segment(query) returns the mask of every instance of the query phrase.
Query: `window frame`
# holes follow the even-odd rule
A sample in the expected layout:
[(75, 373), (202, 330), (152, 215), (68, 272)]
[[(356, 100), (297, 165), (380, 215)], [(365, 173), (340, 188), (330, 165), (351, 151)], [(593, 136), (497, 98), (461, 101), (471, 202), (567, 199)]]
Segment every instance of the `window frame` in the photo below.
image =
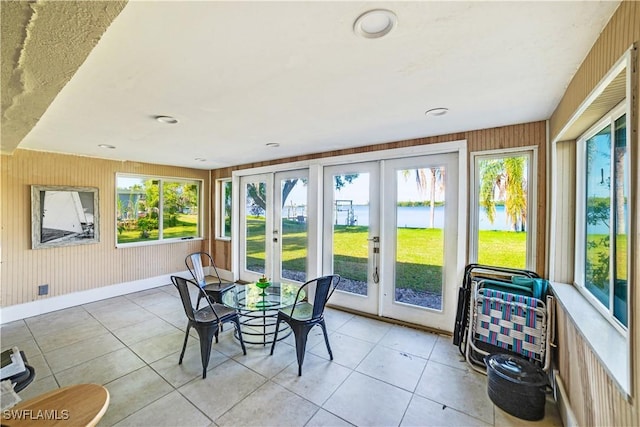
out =
[(225, 189), (226, 185), (229, 185), (229, 190), (231, 193), (231, 204), (229, 207), (229, 217), (233, 223), (233, 181), (231, 177), (227, 178), (216, 179), (216, 186), (215, 193), (217, 196), (215, 199), (215, 215), (216, 219), (215, 224), (215, 236), (216, 240), (231, 241), (233, 234), (233, 226), (230, 227), (229, 235), (226, 235), (225, 230)]
[(480, 169), (478, 164), (479, 160), (525, 156), (529, 159), (528, 184), (527, 217), (529, 226), (527, 231), (525, 270), (536, 271), (537, 257), (537, 228), (538, 214), (537, 210), (538, 188), (538, 146), (523, 146), (522, 147), (470, 152), (470, 190), (469, 242), (469, 263), (477, 263), (479, 244), (479, 222), (480, 208), (479, 203), (480, 179), (479, 175)]
[[(204, 204), (204, 180), (195, 178), (175, 177), (152, 175), (142, 174), (120, 173), (115, 173), (115, 219), (115, 238), (116, 248), (121, 248), (141, 246), (159, 245), (173, 243), (188, 240), (204, 240), (203, 232), (204, 226), (204, 214), (203, 210)], [(159, 198), (158, 207), (158, 239), (156, 240), (129, 242), (120, 243), (118, 240), (118, 183), (118, 178), (128, 178), (144, 180), (158, 180), (158, 186)], [(163, 237), (164, 198), (163, 189), (164, 182), (178, 182), (188, 184), (196, 184), (198, 193), (197, 198), (198, 215), (197, 232), (197, 236), (191, 236), (168, 238)]]
[[(576, 171), (580, 171), (576, 175), (576, 198), (575, 205), (576, 209), (575, 232), (574, 281), (574, 285), (590, 304), (623, 336), (628, 337), (629, 324), (626, 326), (615, 317), (613, 306), (615, 299), (611, 298), (613, 290), (613, 281), (611, 267), (609, 273), (610, 296), (608, 308), (592, 292), (587, 289), (585, 281), (586, 251), (586, 160), (587, 141), (608, 126), (611, 126), (611, 143), (612, 151), (615, 147), (615, 121), (625, 114), (627, 119), (626, 132), (627, 148), (630, 152), (629, 104), (625, 98), (602, 117), (576, 140)], [(616, 245), (610, 245), (610, 266), (615, 262), (617, 249)], [(629, 319), (632, 302), (629, 298), (629, 287), (627, 282), (627, 319)], [(610, 218), (613, 218), (613, 211), (615, 207), (613, 203), (613, 192), (610, 192)], [(627, 277), (629, 277), (629, 266), (631, 245), (627, 245)], [(614, 178), (614, 163), (612, 155), (609, 173), (610, 179)], [(615, 226), (610, 228), (609, 236), (615, 236)], [(626, 182), (628, 188), (630, 183)]]

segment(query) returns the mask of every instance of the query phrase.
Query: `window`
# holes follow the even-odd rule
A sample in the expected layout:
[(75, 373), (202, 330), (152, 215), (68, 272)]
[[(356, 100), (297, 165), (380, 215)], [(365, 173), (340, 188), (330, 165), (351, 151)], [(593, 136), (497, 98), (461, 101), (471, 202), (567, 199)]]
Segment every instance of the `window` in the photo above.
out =
[(217, 220), (216, 229), (216, 237), (219, 239), (223, 239), (227, 240), (231, 238), (232, 188), (232, 182), (230, 178), (228, 179), (223, 179), (217, 180), (217, 189), (216, 193), (219, 197), (216, 204), (216, 216)]
[(201, 219), (200, 215), (201, 181), (172, 178), (126, 175), (117, 175), (116, 180), (117, 193), (116, 197), (117, 209), (116, 215), (117, 229), (117, 245), (149, 243), (182, 239), (201, 238)]
[(578, 139), (578, 180), (576, 230), (576, 281), (590, 300), (616, 324), (626, 328), (628, 324), (627, 280), (628, 274), (628, 246), (629, 214), (628, 206), (630, 178), (629, 173), (629, 161), (625, 107), (624, 102)]
[(536, 148), (508, 152), (476, 153), (472, 155), (472, 189), (472, 214), (470, 250), (470, 261), (479, 264), (510, 268), (535, 270), (535, 251), (534, 230), (536, 222), (535, 201), (535, 191), (530, 191), (537, 188), (534, 181), (536, 167), (535, 162)]

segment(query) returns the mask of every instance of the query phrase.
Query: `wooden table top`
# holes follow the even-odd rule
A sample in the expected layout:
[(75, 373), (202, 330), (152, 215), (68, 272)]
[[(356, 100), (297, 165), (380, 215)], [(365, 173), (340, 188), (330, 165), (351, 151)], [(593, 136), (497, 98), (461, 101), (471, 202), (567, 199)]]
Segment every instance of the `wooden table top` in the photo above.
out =
[(96, 384), (78, 384), (54, 390), (26, 401), (21, 402), (15, 406), (2, 412), (2, 426), (16, 427), (25, 426), (95, 426), (107, 410), (110, 398), (108, 390), (103, 386)]

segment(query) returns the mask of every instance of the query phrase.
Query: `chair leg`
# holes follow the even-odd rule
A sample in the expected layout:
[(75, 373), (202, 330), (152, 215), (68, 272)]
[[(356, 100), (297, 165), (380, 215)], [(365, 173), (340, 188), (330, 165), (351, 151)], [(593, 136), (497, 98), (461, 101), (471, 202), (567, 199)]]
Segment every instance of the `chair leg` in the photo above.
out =
[(243, 353), (245, 355), (247, 354), (245, 344), (242, 336), (242, 332), (240, 326), (239, 318), (236, 316), (233, 320), (236, 326), (238, 334), (238, 338), (240, 342)]
[(200, 342), (201, 353), (201, 357), (203, 368), (203, 374), (202, 378), (205, 379), (208, 365), (210, 359), (210, 355), (212, 344), (213, 337), (217, 330), (217, 325), (213, 325), (199, 326), (195, 326), (199, 336)]
[(274, 333), (273, 340), (270, 352), (270, 355), (273, 355), (275, 347), (277, 341), (279, 326), (281, 319), (279, 315), (278, 314), (277, 320), (275, 325), (275, 329)]
[(328, 338), (328, 336), (324, 319), (319, 323), (323, 331), (326, 345), (330, 358), (330, 360), (333, 360), (332, 350), (331, 350)]
[(196, 307), (196, 312), (199, 308), (199, 305), (202, 298), (201, 291), (198, 293), (198, 297)]
[(298, 365), (298, 376), (301, 376), (302, 365), (304, 360), (307, 340), (309, 331), (311, 330), (312, 326), (304, 325), (292, 328), (294, 333), (296, 345), (296, 349)]
[(189, 335), (190, 327), (191, 329), (191, 324), (189, 323), (187, 327), (185, 335), (185, 339), (183, 345), (179, 360), (179, 364), (182, 364), (183, 359), (187, 343)]

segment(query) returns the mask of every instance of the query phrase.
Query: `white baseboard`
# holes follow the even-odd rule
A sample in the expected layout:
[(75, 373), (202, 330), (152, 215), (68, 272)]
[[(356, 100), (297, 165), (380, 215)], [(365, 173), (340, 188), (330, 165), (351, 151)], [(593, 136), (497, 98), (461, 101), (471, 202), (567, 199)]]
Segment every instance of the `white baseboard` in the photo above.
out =
[(562, 379), (559, 375), (558, 371), (554, 369), (553, 373), (555, 389), (554, 391), (558, 408), (564, 427), (578, 427), (578, 423), (570, 404), (569, 398)]
[(171, 284), (170, 276), (175, 275), (191, 279), (191, 274), (187, 271), (183, 271), (149, 278), (102, 287), (39, 300), (11, 306), (3, 307), (0, 310), (0, 325), (18, 320), (63, 309), (123, 295), (163, 286)]

